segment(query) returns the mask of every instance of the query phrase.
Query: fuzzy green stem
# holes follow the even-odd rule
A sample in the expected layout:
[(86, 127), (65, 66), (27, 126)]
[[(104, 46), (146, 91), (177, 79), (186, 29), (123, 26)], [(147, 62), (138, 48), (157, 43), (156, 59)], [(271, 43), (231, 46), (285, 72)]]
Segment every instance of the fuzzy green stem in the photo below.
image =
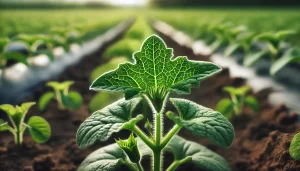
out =
[(178, 131), (182, 128), (180, 126), (176, 124), (166, 135), (162, 141), (160, 145), (161, 148), (163, 149), (168, 143), (175, 134), (179, 132)]
[(153, 153), (153, 170), (156, 171), (161, 171), (162, 165), (161, 161), (162, 157), (161, 151), (159, 148), (158, 150), (154, 150)]
[(174, 160), (174, 162), (165, 170), (168, 171), (175, 171), (175, 169), (179, 168), (177, 167), (184, 163), (189, 161), (193, 158), (190, 156), (187, 157), (181, 160)]
[(145, 142), (145, 144), (146, 144), (152, 149), (156, 148), (155, 147), (154, 143), (152, 142), (148, 136), (144, 134), (142, 130), (137, 126), (135, 125), (131, 130), (139, 137), (140, 137), (143, 142)]

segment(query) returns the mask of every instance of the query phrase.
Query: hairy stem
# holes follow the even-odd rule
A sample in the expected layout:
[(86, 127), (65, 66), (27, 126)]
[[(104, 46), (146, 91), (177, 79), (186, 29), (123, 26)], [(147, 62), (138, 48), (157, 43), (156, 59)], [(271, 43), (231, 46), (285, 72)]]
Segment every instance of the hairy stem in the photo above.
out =
[(179, 132), (178, 131), (182, 128), (180, 126), (176, 124), (166, 135), (162, 141), (160, 145), (162, 149), (164, 148), (175, 134)]
[(177, 170), (177, 167), (186, 162), (190, 161), (192, 158), (193, 157), (189, 156), (181, 160), (174, 160), (174, 162), (165, 170), (168, 171), (175, 171), (176, 168)]
[(144, 134), (142, 130), (137, 126), (135, 125), (131, 130), (139, 137), (140, 137), (142, 141), (146, 144), (152, 149), (156, 148), (155, 147), (154, 143), (152, 142), (148, 136)]
[(162, 159), (161, 161), (162, 157), (161, 151), (159, 148), (158, 150), (154, 150), (153, 153), (153, 170), (156, 171), (161, 171), (162, 165)]

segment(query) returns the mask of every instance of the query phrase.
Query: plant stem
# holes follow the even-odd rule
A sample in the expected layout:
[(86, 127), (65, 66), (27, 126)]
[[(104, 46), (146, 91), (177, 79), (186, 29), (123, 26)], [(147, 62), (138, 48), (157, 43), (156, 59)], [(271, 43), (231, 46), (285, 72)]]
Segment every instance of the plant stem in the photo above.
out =
[(161, 159), (162, 157), (161, 153), (161, 149), (157, 149), (159, 150), (154, 150), (153, 153), (153, 170), (156, 171), (160, 171), (162, 167), (161, 164)]
[(161, 155), (162, 148), (160, 146), (162, 134), (161, 125), (162, 118), (160, 113), (157, 113), (155, 119), (155, 128), (154, 132), (155, 138), (155, 144), (156, 148), (153, 151), (153, 157), (154, 157), (153, 161), (154, 171), (160, 171), (162, 167), (162, 161), (161, 163), (162, 157), (162, 153)]
[(175, 171), (173, 170), (177, 169), (177, 167), (186, 162), (190, 161), (192, 158), (193, 157), (189, 156), (181, 160), (174, 160), (174, 162), (165, 170), (168, 171)]
[(162, 141), (160, 145), (161, 148), (163, 149), (168, 143), (171, 139), (181, 128), (180, 126), (176, 124), (166, 135)]
[(145, 135), (141, 129), (137, 126), (135, 125), (132, 129), (133, 132), (143, 140), (141, 141), (143, 141), (152, 149), (156, 148), (155, 147), (154, 143), (151, 141), (149, 137)]
[(17, 133), (13, 135), (15, 135), (15, 143), (19, 145), (21, 145), (23, 140), (23, 132), (19, 129), (15, 132)]

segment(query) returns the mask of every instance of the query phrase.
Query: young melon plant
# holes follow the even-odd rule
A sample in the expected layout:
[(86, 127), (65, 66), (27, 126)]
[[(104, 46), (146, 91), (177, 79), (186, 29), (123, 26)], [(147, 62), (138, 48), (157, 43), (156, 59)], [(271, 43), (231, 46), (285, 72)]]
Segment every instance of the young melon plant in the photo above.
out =
[[(133, 53), (134, 63), (126, 62), (122, 64), (116, 69), (105, 73), (96, 79), (92, 84), (90, 90), (96, 90), (121, 92), (125, 94), (125, 98), (119, 100), (95, 112), (80, 125), (76, 135), (77, 143), (80, 148), (85, 148), (98, 142), (102, 142), (107, 140), (115, 133), (125, 129), (130, 131), (138, 137), (135, 139), (132, 134), (127, 140), (117, 140), (117, 143), (112, 144), (99, 149), (88, 156), (81, 164), (78, 170), (83, 171), (87, 170), (92, 171), (114, 170), (123, 165), (132, 170), (144, 170), (140, 163), (143, 156), (149, 155), (152, 156), (152, 170), (157, 171), (163, 170), (163, 153), (167, 151), (174, 154), (174, 161), (166, 170), (170, 171), (174, 170), (183, 163), (193, 163), (196, 167), (206, 170), (222, 171), (231, 170), (225, 159), (205, 147), (176, 135), (180, 129), (184, 128), (199, 136), (208, 138), (213, 143), (222, 147), (230, 147), (234, 138), (234, 130), (232, 124), (220, 113), (191, 101), (179, 98), (169, 98), (170, 93), (185, 94), (189, 94), (192, 87), (198, 86), (201, 81), (221, 71), (221, 68), (210, 62), (188, 60), (187, 57), (182, 56), (173, 58), (173, 53), (171, 48), (167, 48), (163, 40), (156, 35), (152, 35), (145, 40), (141, 47), (140, 51)], [(134, 115), (134, 109), (144, 97), (153, 113), (153, 121), (144, 121), (144, 114)], [(164, 134), (164, 126), (163, 122), (165, 115), (174, 122), (173, 128)], [(171, 112), (165, 112), (166, 103), (170, 101), (174, 105), (177, 110), (178, 114)], [(137, 124), (143, 124), (149, 132), (146, 135)]]
[(38, 143), (42, 143), (47, 142), (51, 134), (51, 129), (49, 124), (46, 120), (41, 117), (37, 116), (34, 116), (30, 117), (27, 123), (25, 123), (25, 117), (30, 107), (34, 105), (36, 103), (34, 102), (26, 102), (28, 103), (24, 103), (20, 106), (15, 106), (15, 107), (9, 104), (6, 104), (0, 105), (0, 109), (6, 112), (6, 113), (11, 124), (7, 121), (0, 119), (0, 131), (10, 131), (14, 136), (14, 140), (16, 144), (21, 145), (23, 140), (23, 135), (26, 129), (28, 129), (31, 136), (34, 141)]
[[(20, 41), (25, 44), (27, 50), (29, 54), (29, 56), (31, 56), (43, 54), (47, 55), (52, 62), (54, 60), (54, 56), (51, 50), (52, 49), (46, 49), (40, 50), (39, 47), (43, 45), (46, 45), (47, 47), (47, 42), (49, 45), (49, 38), (48, 38), (44, 35), (34, 35), (20, 34), (14, 38), (14, 41)], [(48, 42), (44, 41), (47, 40)]]
[(269, 56), (271, 59), (272, 64), (277, 59), (281, 49), (281, 45), (285, 39), (297, 33), (296, 31), (292, 30), (285, 30), (274, 33), (270, 32), (266, 32), (256, 36), (254, 39), (256, 41), (261, 41), (267, 44), (267, 48), (264, 48), (261, 50), (252, 54), (249, 54), (244, 60), (244, 65), (247, 66), (251, 66), (255, 63), (260, 59), (265, 56)]
[(8, 38), (0, 38), (0, 69), (4, 69), (6, 65), (8, 60), (13, 60), (17, 62), (20, 62), (26, 65), (28, 65), (26, 56), (22, 55), (21, 53), (15, 52), (9, 52), (7, 51), (7, 47), (10, 41)]
[(292, 63), (300, 63), (300, 48), (291, 48), (284, 53), (282, 57), (281, 57), (273, 63), (270, 69), (270, 73), (271, 75), (275, 75), (278, 72), (283, 68), (289, 64)]
[(255, 97), (250, 95), (246, 96), (246, 95), (249, 91), (251, 89), (247, 86), (240, 87), (238, 88), (226, 86), (226, 87), (223, 88), (223, 90), (229, 93), (231, 97), (231, 99), (227, 98), (220, 100), (216, 106), (216, 110), (223, 114), (226, 118), (230, 118), (234, 115), (236, 116), (240, 115), (245, 104), (252, 108), (254, 110), (252, 111), (258, 112), (259, 110), (259, 104)]
[(246, 33), (239, 34), (235, 40), (225, 49), (224, 54), (226, 56), (230, 56), (235, 52), (238, 50), (242, 50), (245, 55), (249, 53), (253, 42), (253, 38), (255, 37), (255, 33), (251, 32), (244, 32)]
[(300, 132), (296, 134), (293, 138), (290, 145), (289, 152), (292, 158), (296, 160), (299, 160), (300, 162)]
[(41, 96), (38, 103), (39, 105), (39, 109), (40, 111), (44, 111), (46, 108), (49, 102), (55, 98), (58, 103), (59, 109), (63, 110), (68, 108), (77, 109), (81, 106), (82, 102), (82, 98), (80, 94), (78, 92), (74, 91), (69, 91), (69, 87), (73, 84), (74, 84), (74, 81), (66, 81), (61, 83), (53, 81), (51, 81), (47, 83), (47, 86), (52, 88), (54, 92), (47, 92)]

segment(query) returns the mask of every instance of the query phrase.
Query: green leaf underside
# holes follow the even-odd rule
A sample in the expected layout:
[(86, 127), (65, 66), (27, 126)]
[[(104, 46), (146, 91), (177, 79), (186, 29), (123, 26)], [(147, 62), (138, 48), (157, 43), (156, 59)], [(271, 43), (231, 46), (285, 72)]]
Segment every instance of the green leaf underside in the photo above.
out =
[(172, 115), (168, 115), (170, 119), (171, 119), (177, 124), (185, 128), (195, 134), (202, 137), (206, 137), (213, 143), (222, 147), (228, 147), (232, 144), (234, 137), (234, 130), (232, 124), (220, 113), (211, 109), (202, 106), (188, 100), (176, 98), (171, 98), (170, 100), (177, 109), (179, 113), (179, 116)]
[(192, 86), (198, 85), (201, 80), (216, 73), (221, 70), (218, 66), (210, 62), (194, 61), (188, 60), (187, 57), (179, 57), (172, 59), (172, 49), (166, 47), (165, 43), (158, 36), (152, 35), (143, 43), (140, 51), (133, 54), (135, 63), (131, 63), (127, 62), (119, 65), (119, 66), (116, 70), (105, 73), (96, 79), (91, 86), (90, 89), (95, 90), (120, 91), (125, 93), (126, 100), (142, 92), (146, 94), (153, 99), (157, 97), (162, 98), (170, 91), (174, 91), (178, 93), (189, 93)]
[(126, 158), (126, 156), (122, 149), (115, 143), (110, 145), (109, 145), (99, 149), (90, 154), (81, 164), (78, 169), (78, 171), (110, 171), (115, 170), (121, 166), (122, 164), (122, 160), (124, 161)]
[(217, 154), (213, 152), (207, 148), (197, 143), (189, 141), (184, 139), (179, 136), (175, 135), (168, 144), (165, 149), (166, 151), (170, 151), (174, 153), (175, 160), (181, 160), (187, 157), (191, 157), (192, 159), (188, 162), (192, 162), (196, 167), (209, 171), (229, 171), (231, 170), (226, 160)]
[(291, 142), (290, 149), (289, 147), (289, 152), (292, 158), (296, 159), (294, 160), (299, 160), (300, 162), (300, 132), (296, 134), (293, 138)]
[(73, 91), (70, 91), (66, 96), (62, 94), (62, 98), (63, 104), (74, 109), (76, 109), (80, 108), (80, 107), (82, 103), (82, 99), (81, 95), (77, 92)]
[(46, 108), (46, 107), (53, 98), (54, 100), (56, 96), (55, 95), (53, 92), (48, 92), (44, 94), (43, 94), (41, 98), (39, 100), (38, 106), (40, 111), (44, 111)]
[(216, 110), (221, 113), (227, 118), (231, 118), (232, 115), (234, 111), (234, 104), (229, 98), (225, 98), (225, 99), (220, 100), (216, 106)]
[(244, 103), (251, 107), (253, 110), (253, 111), (258, 112), (259, 110), (259, 104), (255, 97), (253, 96), (247, 96), (245, 99)]
[(29, 132), (33, 140), (38, 143), (42, 143), (46, 142), (49, 138), (51, 134), (51, 129), (49, 124), (46, 120), (41, 117), (37, 116), (34, 116), (29, 119), (28, 123), (29, 127), (30, 125)]
[(102, 141), (106, 141), (114, 132), (118, 132), (122, 129), (128, 128), (143, 118), (143, 116), (139, 115), (135, 118), (131, 118), (132, 112), (136, 106), (141, 100), (141, 98), (135, 98), (130, 100), (126, 100), (123, 98), (100, 110), (95, 112), (87, 119), (81, 124), (77, 132), (77, 143), (81, 149), (89, 146), (93, 144), (98, 140)]

